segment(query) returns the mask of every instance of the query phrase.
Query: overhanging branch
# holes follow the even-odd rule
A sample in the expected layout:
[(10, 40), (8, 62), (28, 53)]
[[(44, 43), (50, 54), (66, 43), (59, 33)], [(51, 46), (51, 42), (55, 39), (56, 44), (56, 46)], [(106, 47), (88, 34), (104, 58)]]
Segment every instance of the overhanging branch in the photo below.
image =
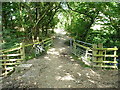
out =
[(81, 12), (77, 10), (72, 9), (68, 3), (67, 1), (67, 5), (69, 9), (80, 14), (83, 14), (92, 19), (94, 18), (90, 15), (84, 12)]

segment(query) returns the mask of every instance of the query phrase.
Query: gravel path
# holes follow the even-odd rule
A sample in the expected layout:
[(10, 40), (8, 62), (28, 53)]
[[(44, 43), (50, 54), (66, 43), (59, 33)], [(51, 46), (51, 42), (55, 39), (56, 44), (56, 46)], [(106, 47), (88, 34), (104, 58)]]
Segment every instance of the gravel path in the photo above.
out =
[(70, 55), (69, 47), (63, 43), (68, 39), (69, 39), (67, 36), (63, 35), (58, 35), (54, 40), (54, 46), (48, 50), (47, 54), (42, 56), (38, 59), (35, 59), (27, 61), (27, 64), (32, 64), (31, 68), (29, 68), (21, 70), (16, 70), (12, 75), (8, 77), (3, 79), (3, 88), (29, 88), (27, 87), (32, 88), (117, 88), (118, 78), (118, 74), (117, 70), (111, 70), (93, 69), (86, 67), (82, 67), (78, 62), (73, 59)]

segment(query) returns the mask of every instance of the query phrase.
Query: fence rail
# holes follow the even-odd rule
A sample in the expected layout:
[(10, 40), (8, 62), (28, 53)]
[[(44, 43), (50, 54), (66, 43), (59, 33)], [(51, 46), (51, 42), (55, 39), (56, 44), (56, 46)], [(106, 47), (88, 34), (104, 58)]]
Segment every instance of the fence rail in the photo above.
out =
[(11, 52), (12, 51), (18, 50), (22, 47), (15, 47), (17, 48), (13, 48), (5, 50), (0, 50), (1, 53)]
[[(7, 76), (7, 75), (15, 70), (15, 66), (21, 64), (23, 60), (24, 62), (26, 55), (25, 48), (30, 46), (34, 47), (32, 46), (38, 44), (42, 44), (42, 46), (44, 46), (46, 48), (50, 47), (51, 43), (52, 45), (52, 38), (48, 38), (44, 40), (43, 40), (40, 42), (33, 42), (35, 43), (25, 45), (25, 43), (20, 43), (20, 46), (18, 47), (5, 50), (0, 50), (0, 53), (3, 55), (0, 55), (0, 63), (1, 61), (0, 65), (2, 66), (2, 76)], [(50, 42), (50, 45), (49, 44)], [(46, 45), (47, 44), (49, 45)]]
[(118, 57), (118, 55), (116, 55), (116, 53), (118, 49), (116, 46), (113, 48), (103, 48), (103, 44), (97, 44), (99, 45), (93, 44), (93, 62), (95, 62), (95, 66), (94, 64), (93, 67), (102, 67), (113, 68), (117, 68), (117, 67), (116, 63), (117, 65), (116, 57)]
[[(115, 65), (119, 63), (116, 61), (116, 57), (118, 57), (117, 52), (118, 48), (116, 46), (113, 48), (103, 48), (103, 44), (101, 44), (101, 43), (97, 45), (98, 44), (92, 44), (77, 40), (71, 39), (72, 41), (69, 42), (71, 43), (73, 40), (73, 45), (71, 44), (70, 47), (71, 45), (71, 49), (72, 53), (81, 58), (84, 63), (90, 66), (95, 67), (111, 68), (117, 68), (117, 65)], [(89, 47), (85, 45), (89, 45), (91, 47)]]

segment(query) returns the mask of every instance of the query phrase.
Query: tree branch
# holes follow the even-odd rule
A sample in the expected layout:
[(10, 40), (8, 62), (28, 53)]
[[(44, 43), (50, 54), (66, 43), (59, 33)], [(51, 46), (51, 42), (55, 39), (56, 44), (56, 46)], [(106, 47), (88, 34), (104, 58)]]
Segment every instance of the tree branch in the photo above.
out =
[(83, 14), (92, 19), (94, 18), (90, 15), (84, 12), (81, 12), (77, 10), (72, 9), (68, 3), (67, 1), (67, 5), (69, 9), (80, 14)]
[[(51, 4), (47, 10), (45, 10), (44, 14), (39, 18), (38, 21), (34, 24), (33, 28), (35, 28), (36, 25), (44, 18), (45, 15), (48, 13), (49, 13), (49, 11), (55, 9), (56, 7), (51, 8)], [(60, 4), (57, 6), (57, 8), (59, 8)], [(51, 9), (50, 8), (51, 8)]]

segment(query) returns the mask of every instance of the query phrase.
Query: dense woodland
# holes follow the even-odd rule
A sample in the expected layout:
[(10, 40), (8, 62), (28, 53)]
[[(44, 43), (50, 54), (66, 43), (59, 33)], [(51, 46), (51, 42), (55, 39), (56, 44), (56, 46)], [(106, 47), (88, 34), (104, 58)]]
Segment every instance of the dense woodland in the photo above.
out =
[(120, 55), (120, 7), (120, 3), (114, 2), (64, 2), (23, 2), (14, 2), (8, 3), (10, 2), (6, 2), (2, 3), (2, 39), (3, 37), (2, 44), (2, 48), (4, 49), (13, 47), (18, 46), (20, 42), (30, 43), (38, 39), (39, 39), (39, 41), (47, 37), (52, 37), (50, 36), (54, 33), (53, 29), (56, 28), (62, 28), (66, 30), (69, 34), (72, 37), (79, 40), (91, 43), (103, 43), (105, 47), (111, 47), (118, 46), (119, 50), (116, 54)]
[[(120, 69), (120, 3), (116, 2), (3, 2), (1, 11), (2, 11), (0, 24), (2, 24), (2, 35), (0, 34), (2, 43), (0, 43), (0, 47), (2, 47), (2, 50), (0, 50), (0, 70), (3, 72), (0, 76), (0, 82), (1, 88), (5, 89), (10, 88), (118, 88), (119, 81), (118, 77), (119, 73), (118, 74), (118, 69)], [(9, 77), (10, 73), (12, 75)]]

